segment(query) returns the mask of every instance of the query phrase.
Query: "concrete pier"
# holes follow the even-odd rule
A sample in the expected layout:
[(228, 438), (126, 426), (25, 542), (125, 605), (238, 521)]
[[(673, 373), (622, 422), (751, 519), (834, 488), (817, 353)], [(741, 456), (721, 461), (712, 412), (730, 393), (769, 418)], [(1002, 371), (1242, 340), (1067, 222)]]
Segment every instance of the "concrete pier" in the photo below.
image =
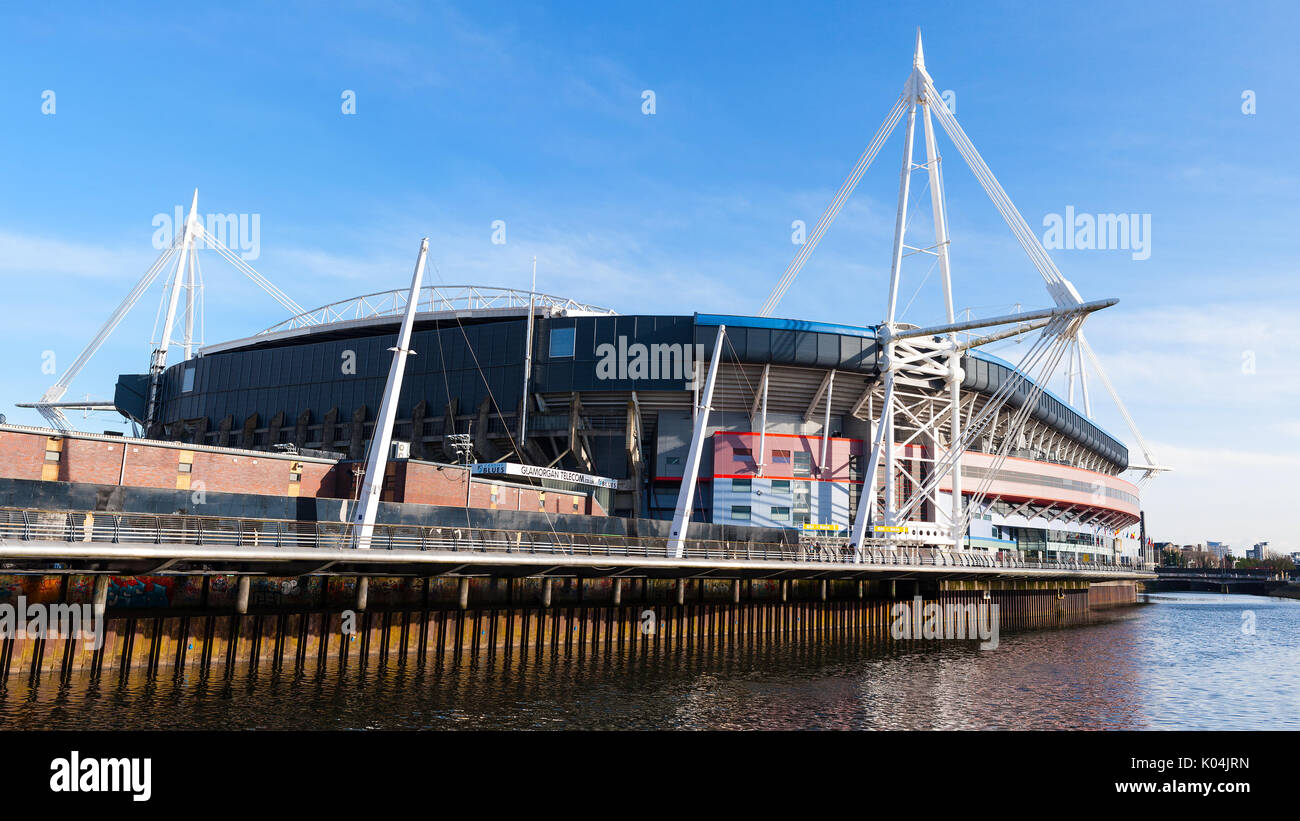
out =
[(248, 576), (239, 576), (237, 584), (237, 591), (235, 607), (236, 614), (245, 614), (248, 612), (251, 580)]
[[(109, 577), (104, 575), (97, 575), (94, 580), (93, 593), (93, 612), (96, 622), (101, 622), (105, 615), (107, 607), (107, 600), (109, 585)], [(66, 595), (64, 599), (66, 602)]]
[(364, 612), (368, 604), (369, 582), (368, 577), (359, 577), (356, 584), (355, 601), (355, 609), (359, 612)]

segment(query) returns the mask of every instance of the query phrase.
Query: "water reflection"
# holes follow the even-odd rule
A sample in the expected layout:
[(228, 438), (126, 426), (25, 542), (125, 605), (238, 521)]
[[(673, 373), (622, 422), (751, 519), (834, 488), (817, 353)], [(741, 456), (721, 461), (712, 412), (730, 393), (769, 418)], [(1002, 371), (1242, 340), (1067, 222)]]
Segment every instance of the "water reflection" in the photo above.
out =
[[(406, 666), (330, 668), (305, 674), (263, 669), (229, 677), (105, 675), (98, 679), (11, 681), (0, 692), (0, 728), (432, 729), (992, 729), (1300, 728), (1300, 602), (1211, 594), (1152, 595), (1150, 606), (1117, 611), (1087, 626), (1003, 636), (999, 649), (981, 652), (974, 643), (911, 643), (838, 638), (799, 643), (696, 647), (687, 652), (600, 650), (571, 658), (481, 658), (446, 667)], [(1253, 611), (1254, 635), (1243, 631), (1243, 611)]]

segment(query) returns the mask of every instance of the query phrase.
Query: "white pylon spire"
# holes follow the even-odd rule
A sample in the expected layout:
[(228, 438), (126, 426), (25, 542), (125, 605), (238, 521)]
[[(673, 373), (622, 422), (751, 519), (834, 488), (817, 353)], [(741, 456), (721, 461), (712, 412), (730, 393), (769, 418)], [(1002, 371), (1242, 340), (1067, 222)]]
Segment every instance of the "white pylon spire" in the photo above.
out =
[[(1079, 331), (1086, 314), (1114, 303), (1113, 299), (1084, 303), (1072, 285), (1061, 275), (944, 104), (926, 69), (922, 37), (918, 28), (911, 70), (901, 95), (868, 148), (763, 307), (761, 316), (771, 313), (895, 125), (906, 117), (898, 200), (884, 322), (876, 327), (882, 397), (851, 540), (858, 554), (868, 542), (895, 546), (918, 541), (909, 535), (910, 525), (922, 524), (927, 543), (961, 547), (973, 510), (987, 492), (988, 485), (1037, 403), (1042, 387)], [(1048, 286), (1056, 308), (965, 323), (955, 322), (949, 237), (941, 167), (932, 115), (958, 148)], [(961, 417), (962, 356), (967, 349), (1029, 331), (1042, 331), (1017, 371), (992, 394), (966, 427)], [(898, 476), (895, 425), (898, 387), (925, 385), (939, 377), (947, 386), (947, 410), (926, 420), (912, 420), (919, 430), (907, 440), (921, 445), (932, 468), (923, 478)], [(903, 258), (910, 253), (932, 253), (940, 266), (946, 323), (917, 331), (899, 322), (897, 317)], [(1010, 415), (991, 469), (967, 505), (963, 498), (961, 456), (990, 426), (1013, 394), (1020, 398), (1018, 406)], [(936, 237), (931, 247), (913, 247), (906, 243), (911, 173), (923, 169), (928, 175)], [(917, 164), (913, 157), (918, 106), (921, 110), (925, 139), (925, 163)], [(959, 333), (974, 327), (1011, 326), (974, 340), (961, 341)], [(951, 511), (939, 511), (939, 483), (950, 482)], [(876, 514), (876, 476), (883, 470), (883, 510)], [(1032, 316), (1044, 321), (1027, 323)]]
[[(151, 421), (157, 409), (157, 379), (152, 375), (165, 369), (167, 352), (178, 313), (180, 288), (187, 287), (183, 345), (188, 359), (193, 353), (195, 290), (202, 290), (202, 268), (197, 264), (196, 253), (202, 246), (214, 250), (294, 315), (305, 313), (301, 306), (224, 245), (205, 228), (197, 212), (197, 190), (195, 188), (189, 212), (182, 227), (74, 361), (35, 403), (16, 403), (17, 407), (34, 408), (56, 429), (66, 431), (72, 428), (63, 411), (68, 409), (113, 410), (113, 403), (99, 401), (61, 402), (71, 383), (164, 270), (171, 270), (173, 275), (164, 279), (168, 284), (164, 291), (159, 311), (165, 314), (162, 333), (150, 359), (151, 384), (146, 412)], [(315, 324), (313, 319), (304, 324)]]
[(175, 322), (180, 293), (185, 279), (187, 262), (195, 250), (194, 243), (203, 231), (197, 217), (197, 202), (198, 192), (195, 188), (191, 206), (183, 228), (179, 248), (179, 259), (173, 276), (164, 319), (158, 344), (151, 355), (150, 374), (145, 423), (146, 433), (157, 420), (158, 401), (161, 389), (161, 377), (166, 368), (167, 356), (172, 332)]

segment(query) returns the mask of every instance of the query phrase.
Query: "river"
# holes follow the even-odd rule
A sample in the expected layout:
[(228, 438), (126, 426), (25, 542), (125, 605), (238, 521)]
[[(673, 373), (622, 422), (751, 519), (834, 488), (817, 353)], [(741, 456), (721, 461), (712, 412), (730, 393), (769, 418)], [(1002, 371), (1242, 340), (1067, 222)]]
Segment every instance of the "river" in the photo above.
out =
[(1207, 593), (1149, 594), (1144, 605), (1104, 613), (1088, 625), (1007, 635), (993, 651), (965, 642), (900, 642), (839, 638), (750, 647), (699, 647), (688, 653), (599, 651), (572, 658), (476, 661), (436, 668), (416, 666), (322, 671), (301, 676), (264, 669), (216, 678), (173, 675), (56, 679), (10, 681), (0, 689), (0, 729), (405, 729), (1300, 729), (1300, 601)]

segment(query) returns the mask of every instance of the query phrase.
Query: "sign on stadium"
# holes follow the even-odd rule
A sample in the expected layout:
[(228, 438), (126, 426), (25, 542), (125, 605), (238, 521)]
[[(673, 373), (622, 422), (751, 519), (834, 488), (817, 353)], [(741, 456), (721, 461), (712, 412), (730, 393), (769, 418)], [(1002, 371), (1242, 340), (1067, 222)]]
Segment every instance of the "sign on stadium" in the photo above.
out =
[(555, 468), (511, 463), (498, 463), (475, 463), (471, 465), (471, 472), (476, 475), (515, 475), (532, 478), (538, 478), (617, 490), (630, 489), (630, 483), (625, 481)]

